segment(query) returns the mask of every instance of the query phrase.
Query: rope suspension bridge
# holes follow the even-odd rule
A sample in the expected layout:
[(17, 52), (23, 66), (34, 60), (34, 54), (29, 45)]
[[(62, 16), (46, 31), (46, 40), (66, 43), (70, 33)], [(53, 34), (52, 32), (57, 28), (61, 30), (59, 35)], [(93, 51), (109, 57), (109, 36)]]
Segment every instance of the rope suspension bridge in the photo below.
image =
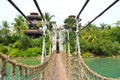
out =
[[(80, 29), (78, 26), (79, 26), (79, 17), (83, 10), (86, 6), (88, 4), (89, 0), (86, 1), (79, 13), (77, 17), (75, 18), (77, 26), (76, 27), (75, 36), (76, 34), (76, 40), (75, 55), (73, 56), (70, 55), (70, 48), (69, 35), (69, 31), (67, 31), (67, 34), (64, 28), (64, 26), (59, 26), (53, 25), (52, 32), (48, 32), (50, 33), (50, 39), (51, 43), (50, 50), (50, 55), (46, 56), (45, 40), (47, 27), (46, 25), (46, 21), (42, 14), (42, 13), (36, 0), (33, 0), (43, 20), (43, 43), (41, 59), (41, 64), (34, 66), (30, 66), (22, 64), (12, 60), (7, 56), (2, 54), (0, 54), (0, 64), (1, 62), (0, 71), (0, 80), (120, 80), (120, 79), (116, 79), (104, 77), (100, 75), (93, 71), (87, 66), (82, 58), (80, 50), (79, 36), (79, 32), (90, 24), (99, 17), (106, 11), (119, 1), (119, 0), (114, 1), (114, 2), (103, 11), (96, 17), (85, 26), (84, 27)], [(32, 24), (28, 18), (22, 12), (11, 0), (8, 0), (27, 20)], [(9, 68), (11, 68), (12, 69), (8, 70), (7, 69), (9, 63)], [(66, 41), (65, 39), (67, 35), (67, 37), (68, 40)], [(67, 45), (67, 49), (66, 46), (66, 44)], [(67, 42), (67, 44), (65, 43)]]

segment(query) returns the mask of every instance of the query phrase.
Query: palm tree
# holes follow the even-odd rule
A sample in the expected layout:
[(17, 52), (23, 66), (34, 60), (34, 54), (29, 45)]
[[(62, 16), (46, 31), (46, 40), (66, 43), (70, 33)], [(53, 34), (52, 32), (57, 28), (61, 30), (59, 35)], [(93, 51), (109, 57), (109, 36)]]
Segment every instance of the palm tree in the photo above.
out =
[(102, 30), (106, 29), (107, 28), (107, 24), (103, 23), (100, 24)]
[(10, 37), (10, 32), (9, 27), (10, 29), (9, 24), (7, 21), (3, 21), (2, 24), (2, 28), (3, 26), (2, 31), (3, 31), (3, 35), (6, 39), (9, 35)]
[[(52, 24), (51, 24), (51, 19), (52, 19), (52, 17), (54, 17), (54, 15), (50, 15), (51, 14), (46, 12), (44, 15), (44, 18), (45, 18), (45, 23), (46, 25), (44, 25), (44, 23), (43, 23), (43, 28), (45, 28), (47, 26), (48, 30), (49, 30), (50, 41), (51, 41), (51, 31), (52, 31)], [(41, 62), (43, 62), (44, 61), (44, 57), (46, 54), (45, 38), (47, 37), (45, 36), (46, 35), (45, 32), (46, 30), (43, 31), (43, 35), (45, 35), (43, 36), (43, 46), (42, 46), (42, 58), (41, 58)], [(50, 50), (51, 50), (51, 44), (50, 44)], [(50, 51), (51, 52), (51, 51)], [(50, 54), (51, 54), (51, 53)]]
[(24, 32), (27, 28), (27, 25), (23, 17), (19, 15), (20, 16), (16, 16), (18, 17), (14, 19), (15, 23), (14, 24), (14, 30), (17, 34), (18, 32), (18, 36), (21, 37), (21, 34), (22, 36)]
[(76, 27), (76, 22), (75, 18), (74, 18), (71, 16), (70, 16), (64, 20), (65, 25), (65, 29), (69, 29), (71, 31), (75, 29)]
[(76, 30), (76, 21), (74, 16), (70, 16), (64, 20), (64, 24), (66, 24), (64, 26), (67, 31), (67, 35), (68, 45), (68, 53), (70, 56), (70, 31), (72, 33), (71, 36), (75, 36), (73, 35), (74, 33), (75, 28)]
[(1, 28), (2, 26), (2, 28), (0, 32), (1, 33), (1, 37), (3, 40), (3, 44), (4, 42), (7, 46), (9, 43), (9, 39), (11, 35), (10, 34), (10, 27), (8, 22), (7, 21), (3, 21), (2, 24)]
[(49, 15), (51, 14), (47, 12), (46, 11), (44, 16), (47, 23), (47, 28), (50, 30), (52, 30), (52, 23), (53, 23), (55, 22), (50, 20), (54, 17), (56, 16), (52, 15)]
[(113, 23), (117, 26), (120, 26), (120, 20), (119, 20), (115, 23)]
[(47, 12), (46, 11), (44, 16), (47, 22), (50, 22), (53, 17), (56, 17), (53, 15), (49, 15), (51, 14)]

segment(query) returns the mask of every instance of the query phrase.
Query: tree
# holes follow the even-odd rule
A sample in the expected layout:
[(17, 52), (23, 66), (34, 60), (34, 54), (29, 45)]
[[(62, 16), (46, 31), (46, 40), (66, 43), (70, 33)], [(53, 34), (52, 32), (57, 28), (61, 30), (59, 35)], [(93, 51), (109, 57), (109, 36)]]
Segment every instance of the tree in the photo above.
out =
[(107, 24), (103, 23), (100, 24), (102, 30), (106, 29), (107, 28)]
[(2, 29), (0, 30), (1, 36), (0, 35), (1, 39), (2, 44), (9, 45), (10, 39), (11, 38), (10, 29), (9, 23), (7, 21), (3, 21), (2, 23), (2, 27), (1, 25)]
[(9, 31), (10, 26), (9, 28), (9, 23), (7, 21), (3, 21), (2, 24), (3, 37), (8, 38), (9, 35), (10, 37), (10, 29)]
[(65, 23), (64, 27), (65, 25), (65, 29), (70, 29), (68, 30), (73, 31), (76, 27), (76, 21), (74, 17), (70, 16), (64, 20), (64, 25)]
[(113, 23), (117, 26), (120, 26), (120, 20), (119, 20), (115, 23)]
[(51, 14), (47, 12), (46, 11), (44, 16), (47, 23), (47, 27), (50, 31), (52, 28), (52, 23), (53, 23), (55, 22), (50, 20), (54, 17), (56, 16), (52, 15), (49, 15)]
[[(53, 24), (57, 24), (56, 23), (55, 21), (51, 21), (52, 18), (56, 16), (52, 15), (50, 15), (50, 13), (46, 12), (44, 15), (46, 21), (46, 25), (49, 31), (48, 35), (49, 33), (49, 39), (50, 43), (49, 41), (50, 44), (49, 45), (50, 50), (50, 52), (51, 52), (51, 44), (52, 46), (51, 42), (52, 38), (51, 39), (52, 33)], [(45, 44), (44, 40), (45, 42), (45, 37), (43, 37), (43, 46)], [(49, 49), (47, 48), (48, 46), (48, 45), (46, 45), (46, 48), (47, 50), (45, 51), (46, 54), (46, 51), (48, 51)], [(48, 43), (46, 43), (46, 44), (49, 44)], [(50, 54), (51, 54), (51, 53), (50, 53)]]
[(18, 35), (20, 38), (22, 34), (23, 35), (25, 30), (27, 29), (27, 25), (23, 17), (19, 15), (18, 14), (17, 18), (14, 19), (15, 23), (14, 24), (14, 31), (19, 34)]
[(111, 29), (111, 34), (110, 34), (112, 42), (113, 41), (118, 41), (120, 44), (120, 27), (115, 27)]
[[(68, 53), (68, 54), (73, 53), (75, 50), (75, 44), (74, 46), (75, 43), (75, 39), (74, 41), (75, 37), (75, 32), (77, 24), (76, 23), (75, 16), (72, 15), (70, 16), (64, 20), (64, 28), (66, 29), (67, 33), (67, 42), (68, 46), (67, 44), (68, 49), (67, 47)], [(72, 47), (71, 48), (71, 46), (72, 46)], [(71, 51), (70, 52), (70, 50), (71, 50)], [(73, 52), (73, 50), (74, 50), (74, 51)]]
[(82, 39), (88, 40), (87, 41), (92, 43), (93, 42), (95, 41), (97, 36), (95, 35), (97, 35), (99, 31), (97, 30), (99, 30), (95, 24), (90, 24), (86, 29), (81, 31), (81, 35), (80, 35)]

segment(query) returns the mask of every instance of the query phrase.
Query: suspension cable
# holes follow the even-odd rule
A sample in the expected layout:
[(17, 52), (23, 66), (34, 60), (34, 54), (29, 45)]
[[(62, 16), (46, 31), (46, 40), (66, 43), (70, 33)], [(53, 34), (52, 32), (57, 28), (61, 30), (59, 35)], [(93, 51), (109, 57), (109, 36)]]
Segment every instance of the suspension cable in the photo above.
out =
[(80, 31), (84, 29), (94, 21), (102, 15), (109, 9), (119, 1), (120, 1), (120, 0), (117, 0), (115, 1), (104, 10), (97, 16), (92, 20), (84, 27), (80, 30)]
[(80, 14), (82, 13), (84, 9), (87, 5), (90, 0), (86, 0), (86, 1), (82, 8), (78, 14), (76, 18), (77, 19), (79, 19)]
[(33, 26), (36, 26), (28, 19), (30, 18), (26, 17), (24, 13), (20, 10), (12, 0), (8, 0), (13, 7), (19, 11), (17, 12), (20, 12), (23, 17)]
[(45, 20), (45, 19), (39, 6), (37, 1), (35, 0), (33, 0), (39, 12), (39, 13), (41, 16), (43, 20), (44, 22)]

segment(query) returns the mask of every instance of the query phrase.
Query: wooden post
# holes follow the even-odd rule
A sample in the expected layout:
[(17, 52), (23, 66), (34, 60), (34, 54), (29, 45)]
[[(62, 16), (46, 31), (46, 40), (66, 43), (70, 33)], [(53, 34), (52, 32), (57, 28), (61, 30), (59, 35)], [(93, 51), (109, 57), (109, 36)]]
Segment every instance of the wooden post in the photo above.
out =
[(12, 64), (11, 71), (11, 80), (16, 80), (14, 79), (15, 71), (15, 66), (16, 68), (15, 64)]
[(20, 78), (22, 74), (22, 67), (21, 66), (17, 67), (19, 68), (18, 76), (18, 80), (20, 80)]
[(1, 74), (1, 79), (0, 80), (4, 80), (4, 76), (6, 75), (6, 60), (4, 59), (2, 59), (2, 63)]
[(27, 77), (28, 73), (28, 71), (26, 67), (24, 69), (24, 76)]

